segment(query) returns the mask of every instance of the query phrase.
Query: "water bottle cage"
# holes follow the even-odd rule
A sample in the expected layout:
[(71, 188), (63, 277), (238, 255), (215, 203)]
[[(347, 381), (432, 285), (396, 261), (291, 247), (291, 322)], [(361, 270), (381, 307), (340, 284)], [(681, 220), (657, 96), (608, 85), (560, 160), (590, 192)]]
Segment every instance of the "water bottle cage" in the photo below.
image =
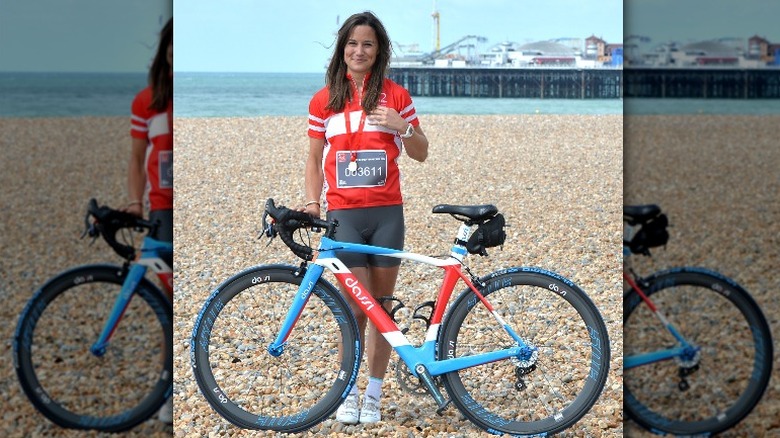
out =
[[(398, 311), (406, 307), (404, 303), (399, 299), (393, 296), (388, 296), (386, 297), (379, 297), (377, 300), (388, 315), (398, 326), (400, 322), (395, 318)], [(430, 321), (435, 305), (435, 301), (427, 301), (415, 307), (412, 317), (412, 321), (417, 320), (425, 321), (426, 331), (430, 326)], [(384, 306), (385, 302), (396, 303), (396, 305), (389, 310)], [(406, 334), (412, 326), (410, 325), (401, 329), (401, 333)], [(429, 314), (426, 316), (420, 312), (425, 308), (429, 308)]]
[[(413, 315), (413, 319), (416, 319), (424, 321), (426, 325), (426, 330), (430, 327), (431, 323), (431, 319), (435, 305), (435, 301), (426, 301), (415, 308)], [(429, 314), (426, 316), (419, 313), (422, 309), (427, 307), (429, 308)]]
[[(393, 296), (378, 297), (377, 300), (388, 315), (397, 325), (400, 322), (396, 320), (395, 316), (398, 311), (406, 306), (401, 300)], [(389, 310), (385, 306), (386, 301), (391, 303), (396, 302), (398, 303)], [(407, 329), (401, 331), (404, 333), (409, 330)]]

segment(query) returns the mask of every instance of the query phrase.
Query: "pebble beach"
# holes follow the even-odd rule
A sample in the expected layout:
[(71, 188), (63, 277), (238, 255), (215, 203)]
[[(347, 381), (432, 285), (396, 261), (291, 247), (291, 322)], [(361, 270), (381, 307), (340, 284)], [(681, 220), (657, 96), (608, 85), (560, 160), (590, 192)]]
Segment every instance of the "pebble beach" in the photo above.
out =
[[(622, 437), (621, 239), (622, 235), (622, 116), (535, 115), (467, 116), (430, 115), (421, 120), (431, 145), (428, 161), (419, 164), (405, 156), (400, 162), (405, 206), (407, 250), (428, 255), (446, 254), (457, 225), (451, 218), (431, 215), (431, 208), (438, 203), (464, 204), (493, 203), (505, 214), (509, 226), (504, 249), (493, 249), (488, 258), (470, 257), (467, 264), (480, 275), (510, 266), (538, 266), (570, 278), (589, 294), (604, 316), (611, 342), (612, 359), (606, 387), (591, 412), (561, 436)], [(213, 411), (200, 393), (189, 364), (189, 341), (195, 319), (209, 293), (229, 276), (256, 264), (280, 262), (298, 264), (288, 249), (277, 240), (269, 246), (258, 238), (263, 204), (268, 197), (290, 207), (303, 203), (303, 169), (308, 147), (305, 117), (261, 117), (253, 118), (175, 119), (176, 144), (175, 249), (175, 437), (225, 436), (230, 437), (263, 435), (234, 427)], [(383, 421), (376, 425), (345, 426), (331, 419), (303, 434), (309, 436), (482, 437), (483, 433), (452, 408), (437, 417), (432, 399), (403, 392), (394, 377), (394, 355), (384, 384)], [(396, 292), (410, 306), (434, 298), (439, 276), (420, 281), (413, 268), (403, 264)], [(358, 384), (365, 386), (365, 373)]]
[[(126, 187), (127, 164), (130, 148), (129, 117), (82, 117), (78, 118), (40, 118), (28, 119), (0, 118), (0, 150), (4, 151), (0, 164), (0, 203), (3, 207), (3, 217), (0, 223), (0, 294), (3, 304), (0, 308), (0, 336), (2, 348), (0, 355), (0, 393), (2, 399), (0, 435), (10, 437), (74, 437), (111, 435), (67, 430), (57, 427), (36, 411), (22, 391), (14, 370), (12, 356), (12, 339), (18, 318), (28, 299), (47, 279), (68, 268), (89, 263), (121, 263), (121, 259), (101, 240), (91, 245), (89, 239), (81, 240), (87, 203), (92, 196), (101, 203), (117, 208), (127, 202)], [(156, 416), (129, 432), (127, 436), (160, 437), (171, 436), (173, 428), (158, 421)]]
[[(594, 437), (651, 437), (622, 416), (622, 255), (621, 248), (623, 195), (626, 203), (659, 203), (670, 218), (670, 244), (653, 252), (653, 259), (635, 258), (634, 265), (643, 274), (670, 266), (691, 265), (717, 270), (741, 283), (761, 305), (776, 337), (780, 320), (780, 306), (772, 293), (780, 288), (780, 277), (774, 273), (780, 262), (780, 172), (780, 157), (774, 133), (780, 118), (764, 116), (632, 116), (614, 116), (432, 116), (421, 120), (432, 146), (425, 164), (402, 158), (408, 250), (429, 255), (445, 253), (455, 228), (451, 219), (429, 213), (437, 203), (495, 203), (509, 222), (507, 243), (484, 258), (473, 256), (467, 260), (474, 272), (485, 273), (508, 266), (537, 266), (568, 276), (592, 297), (607, 323), (613, 356), (605, 390), (589, 414), (561, 436)], [(209, 292), (234, 273), (259, 263), (298, 263), (279, 240), (269, 246), (257, 239), (263, 203), (269, 196), (291, 207), (303, 202), (303, 167), (306, 157), (305, 117), (260, 117), (256, 118), (176, 119), (175, 330), (175, 429), (152, 419), (130, 432), (130, 436), (224, 437), (264, 435), (235, 428), (214, 412), (199, 393), (189, 364), (189, 340), (195, 318)], [(0, 393), (3, 397), (3, 437), (102, 436), (59, 429), (35, 411), (20, 389), (13, 369), (11, 340), (19, 313), (30, 296), (47, 278), (73, 265), (119, 261), (104, 243), (80, 240), (85, 204), (92, 197), (116, 207), (125, 201), (125, 174), (129, 141), (126, 117), (50, 119), (0, 119), (0, 147), (5, 152), (0, 164), (1, 201), (6, 213), (0, 224), (0, 288), (3, 350), (0, 355)], [(314, 436), (476, 437), (485, 435), (451, 407), (438, 417), (432, 399), (404, 393), (394, 378), (396, 356), (392, 357), (384, 389), (383, 422), (373, 426), (344, 426), (330, 419), (303, 435)], [(780, 433), (780, 382), (773, 376), (762, 401), (745, 420), (723, 437), (760, 437)], [(412, 266), (403, 265), (396, 293), (408, 303), (419, 303), (432, 298), (439, 278), (422, 281)]]
[[(657, 203), (668, 216), (670, 238), (667, 246), (651, 250), (653, 258), (632, 256), (632, 265), (641, 275), (676, 266), (697, 266), (717, 271), (735, 280), (749, 292), (762, 308), (771, 328), (777, 357), (777, 338), (780, 332), (780, 303), (777, 299), (780, 281), (777, 269), (780, 264), (780, 171), (780, 154), (776, 132), (780, 116), (687, 115), (683, 116), (625, 116), (624, 151), (625, 162), (624, 191), (627, 204)], [(780, 381), (777, 377), (778, 362), (775, 358), (772, 377), (763, 398), (751, 414), (734, 428), (718, 436), (731, 437), (759, 437), (780, 435)], [(625, 436), (636, 437), (656, 436), (645, 432), (629, 421), (626, 425)]]

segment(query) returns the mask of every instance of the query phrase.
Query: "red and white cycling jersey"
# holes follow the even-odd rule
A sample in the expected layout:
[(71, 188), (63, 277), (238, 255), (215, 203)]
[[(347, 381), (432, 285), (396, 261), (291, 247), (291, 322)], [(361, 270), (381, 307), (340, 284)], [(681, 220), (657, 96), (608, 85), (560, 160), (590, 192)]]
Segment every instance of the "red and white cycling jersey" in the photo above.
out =
[[(325, 108), (329, 99), (329, 89), (325, 87), (316, 93), (310, 101), (308, 133), (309, 138), (325, 139), (322, 165), (325, 178), (324, 188), (328, 210), (398, 205), (403, 203), (400, 185), (400, 172), (396, 163), (404, 147), (397, 131), (367, 122), (359, 98), (347, 102), (343, 111), (337, 112)], [(378, 105), (395, 109), (401, 117), (414, 126), (420, 125), (413, 103), (408, 91), (389, 79), (384, 79)], [(356, 168), (348, 168), (349, 160), (358, 160)], [(359, 95), (353, 79), (353, 96)]]
[(149, 108), (152, 101), (152, 91), (150, 86), (138, 93), (132, 104), (131, 133), (132, 138), (144, 139), (147, 141), (146, 168), (148, 196), (151, 210), (173, 209), (173, 163), (172, 102), (169, 102), (167, 110), (163, 113)]

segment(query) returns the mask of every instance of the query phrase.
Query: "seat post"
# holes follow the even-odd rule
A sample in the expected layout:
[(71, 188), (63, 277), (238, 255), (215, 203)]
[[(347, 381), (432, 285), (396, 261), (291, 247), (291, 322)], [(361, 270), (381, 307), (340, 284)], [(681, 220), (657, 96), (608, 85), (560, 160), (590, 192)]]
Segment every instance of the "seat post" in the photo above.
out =
[(467, 251), (465, 245), (471, 235), (472, 231), (472, 227), (465, 223), (461, 223), (459, 227), (458, 233), (452, 247), (450, 256), (462, 263), (465, 256), (467, 255)]

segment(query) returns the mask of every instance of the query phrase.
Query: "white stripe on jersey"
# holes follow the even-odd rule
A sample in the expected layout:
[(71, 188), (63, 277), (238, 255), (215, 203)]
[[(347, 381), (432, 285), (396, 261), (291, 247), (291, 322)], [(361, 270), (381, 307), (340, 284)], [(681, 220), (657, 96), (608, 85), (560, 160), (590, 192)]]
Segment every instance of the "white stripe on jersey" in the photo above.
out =
[(151, 117), (149, 123), (149, 137), (152, 138), (162, 135), (170, 134), (168, 123), (168, 117), (167, 113), (161, 113)]
[(413, 103), (408, 106), (400, 111), (399, 112), (399, 116), (400, 114), (403, 118), (405, 113), (409, 112), (414, 110), (414, 105)]
[(325, 122), (325, 120), (319, 118), (311, 114), (309, 114), (309, 120), (311, 120), (320, 123), (320, 124), (324, 124)]
[[(338, 113), (328, 118), (325, 124), (326, 128), (326, 137), (331, 138), (335, 136), (347, 134), (346, 127), (346, 121), (344, 113)], [(363, 132), (382, 132), (394, 135), (397, 132), (389, 128), (378, 125), (370, 124), (367, 119), (364, 123)], [(356, 133), (359, 129), (360, 119), (363, 112), (361, 111), (353, 111), (349, 113), (350, 115), (350, 127), (352, 133)]]

